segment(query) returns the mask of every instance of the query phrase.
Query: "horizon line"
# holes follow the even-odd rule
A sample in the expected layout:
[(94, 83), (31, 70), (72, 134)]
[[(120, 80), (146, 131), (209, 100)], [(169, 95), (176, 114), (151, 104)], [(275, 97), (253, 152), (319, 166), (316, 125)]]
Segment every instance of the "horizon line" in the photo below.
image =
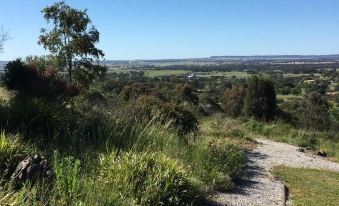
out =
[[(152, 61), (173, 60), (192, 60), (205, 59), (226, 58), (246, 58), (253, 57), (251, 58), (259, 57), (257, 58), (268, 57), (335, 57), (335, 56), (339, 57), (339, 53), (335, 53), (337, 54), (276, 54), (278, 55), (272, 54), (264, 54), (244, 55), (215, 55), (204, 57), (190, 57), (184, 58), (186, 57), (170, 58), (145, 58), (125, 59), (104, 59), (98, 61)], [(0, 60), (0, 62), (8, 62), (13, 60)], [(17, 57), (19, 58), (14, 58), (17, 59), (25, 59), (21, 57)], [(43, 56), (47, 56), (45, 55), (40, 55)]]

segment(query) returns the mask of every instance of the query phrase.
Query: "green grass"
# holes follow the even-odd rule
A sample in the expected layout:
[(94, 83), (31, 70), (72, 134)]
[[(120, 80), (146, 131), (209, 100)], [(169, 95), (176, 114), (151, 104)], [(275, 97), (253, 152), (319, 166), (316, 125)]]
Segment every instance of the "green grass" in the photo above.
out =
[(295, 73), (283, 73), (283, 77), (285, 78), (290, 77), (298, 77), (309, 76), (309, 74), (299, 73), (301, 74)]
[[(184, 75), (192, 73), (192, 72), (193, 71), (187, 70), (168, 70), (164, 69), (164, 70), (144, 69), (138, 70), (134, 69), (122, 68), (115, 68), (109, 71), (120, 73), (128, 73), (131, 71), (144, 71), (146, 76), (149, 77), (169, 76), (172, 75)], [(252, 75), (253, 74), (248, 74), (247, 72), (235, 71), (214, 71), (210, 72), (193, 72), (194, 74), (195, 73), (197, 77), (201, 77), (206, 78), (214, 76), (223, 77), (231, 77), (235, 76), (237, 78), (246, 78)]]
[(223, 72), (217, 71), (213, 71), (211, 72), (198, 72), (196, 73), (198, 77), (206, 77), (204, 78), (210, 77), (214, 77), (212, 76), (219, 77), (231, 77), (235, 76), (237, 78), (246, 78), (252, 75), (247, 73), (248, 72), (232, 71), (227, 71)]
[(15, 169), (17, 162), (18, 161), (22, 160), (25, 156), (34, 152), (36, 152), (36, 150), (32, 145), (28, 144), (24, 144), (21, 138), (17, 135), (11, 135), (5, 134), (5, 132), (0, 130), (0, 179), (1, 181), (1, 177), (8, 177), (9, 173), (13, 172)]
[(128, 73), (131, 71), (141, 71), (145, 72), (145, 76), (150, 77), (171, 76), (172, 75), (182, 75), (189, 74), (192, 72), (188, 70), (163, 70), (145, 69), (136, 70), (134, 69), (120, 68), (116, 68), (109, 71), (112, 71), (110, 72), (124, 73)]
[(165, 76), (178, 75), (183, 75), (191, 73), (191, 71), (185, 70), (145, 70), (145, 72), (146, 76), (151, 77)]
[(304, 98), (300, 95), (277, 95), (277, 98), (280, 99), (284, 100), (285, 101), (291, 101), (299, 99), (300, 99)]
[(276, 177), (286, 183), (289, 191), (289, 198), (291, 198), (293, 205), (308, 206), (323, 206), (338, 205), (339, 201), (339, 173), (330, 172), (328, 171), (308, 169), (282, 167), (278, 167), (273, 169), (273, 173)]

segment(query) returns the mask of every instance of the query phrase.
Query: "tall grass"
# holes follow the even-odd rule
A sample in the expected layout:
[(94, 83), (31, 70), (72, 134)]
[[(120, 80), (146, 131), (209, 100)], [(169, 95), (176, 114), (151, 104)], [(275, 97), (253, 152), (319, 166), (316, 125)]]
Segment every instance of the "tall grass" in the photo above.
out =
[(152, 152), (140, 153), (128, 152), (117, 156), (115, 152), (101, 157), (100, 170), (100, 177), (101, 181), (106, 183), (107, 188), (112, 188), (119, 195), (119, 199), (126, 200), (125, 202), (132, 202), (137, 205), (189, 205), (197, 202), (197, 194), (196, 190), (188, 178), (188, 174), (180, 164), (180, 163), (160, 153), (150, 153)]
[(276, 140), (296, 145), (301, 147), (305, 147), (314, 150), (323, 150), (330, 156), (335, 157), (338, 162), (339, 160), (339, 138), (338, 134), (329, 132), (324, 132), (314, 131), (302, 129), (298, 129), (288, 124), (276, 122), (277, 123), (265, 123), (252, 120), (244, 122), (244, 126), (248, 132), (257, 135), (259, 135)]
[[(18, 191), (14, 191), (8, 186), (0, 191), (0, 205), (12, 201), (13, 205), (20, 203), (28, 205), (86, 205), (194, 205), (201, 204), (204, 194), (214, 189), (227, 190), (233, 187), (232, 180), (239, 176), (244, 166), (244, 154), (242, 150), (229, 143), (221, 138), (217, 138), (212, 135), (201, 134), (197, 137), (186, 137), (192, 140), (187, 142), (174, 131), (172, 127), (154, 122), (144, 125), (136, 125), (132, 119), (105, 115), (101, 113), (88, 114), (89, 116), (82, 119), (73, 130), (66, 128), (62, 142), (50, 143), (45, 145), (44, 151), (52, 164), (55, 175), (54, 185), (47, 185), (42, 182), (34, 185), (27, 184)], [(60, 150), (51, 156), (52, 149)]]
[(0, 178), (2, 177), (8, 179), (12, 172), (14, 172), (18, 162), (21, 160), (26, 156), (36, 151), (30, 144), (25, 144), (23, 143), (21, 138), (17, 135), (13, 135), (7, 134), (3, 131), (0, 131)]
[(70, 156), (66, 157), (60, 157), (59, 153), (55, 151), (53, 158), (53, 170), (55, 173), (56, 179), (54, 187), (54, 195), (58, 197), (59, 200), (65, 200), (56, 202), (60, 205), (70, 205), (77, 200), (80, 196), (81, 187), (80, 182), (80, 161)]

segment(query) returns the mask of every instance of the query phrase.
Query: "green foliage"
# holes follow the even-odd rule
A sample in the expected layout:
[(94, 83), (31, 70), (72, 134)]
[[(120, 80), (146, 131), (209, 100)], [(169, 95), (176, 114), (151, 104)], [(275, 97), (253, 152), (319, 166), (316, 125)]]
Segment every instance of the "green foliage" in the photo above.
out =
[[(59, 153), (55, 151), (53, 158), (53, 170), (55, 173), (56, 179), (54, 187), (54, 191), (53, 195), (56, 197), (53, 201), (55, 205), (71, 205), (75, 203), (81, 193), (80, 170), (80, 161), (70, 156), (68, 157), (60, 157)], [(60, 199), (56, 198), (60, 196)]]
[(261, 135), (278, 141), (282, 141), (288, 143), (315, 150), (323, 150), (330, 156), (336, 157), (338, 160), (339, 156), (339, 148), (338, 137), (337, 133), (315, 131), (302, 129), (297, 129), (288, 124), (284, 123), (273, 123), (269, 124), (252, 120), (248, 120), (250, 121), (246, 121), (244, 125), (247, 129), (250, 132), (257, 135)]
[(179, 163), (161, 154), (155, 153), (146, 153), (136, 154), (131, 152), (127, 152), (118, 156), (114, 153), (101, 157), (100, 166), (100, 175), (99, 180), (108, 186), (105, 188), (109, 188), (119, 195), (120, 201), (128, 202), (132, 205), (190, 205), (197, 202), (198, 198), (197, 198), (195, 189), (191, 184), (185, 171)]
[(124, 86), (122, 89), (121, 93), (124, 100), (135, 100), (139, 97), (145, 95), (149, 95), (153, 93), (154, 91), (154, 90), (150, 88), (146, 85), (141, 83), (132, 83), (134, 84)]
[(299, 115), (299, 120), (302, 126), (306, 128), (312, 129), (323, 130), (327, 130), (330, 128), (331, 124), (331, 120), (330, 116), (329, 105), (325, 98), (318, 93), (317, 92), (313, 92), (309, 94), (308, 94), (306, 98), (302, 103), (298, 109)]
[(87, 85), (92, 82), (92, 80), (98, 76), (102, 76), (106, 71), (105, 67), (93, 64), (94, 59), (95, 61), (104, 56), (103, 52), (95, 47), (95, 44), (99, 42), (99, 32), (95, 27), (90, 25), (91, 21), (86, 10), (79, 10), (72, 8), (64, 2), (59, 2), (45, 8), (42, 11), (47, 22), (52, 22), (53, 26), (50, 30), (42, 29), (39, 42), (46, 49), (56, 56), (62, 69), (65, 69), (68, 74), (68, 78), (69, 82), (77, 81), (83, 85)]
[(254, 76), (250, 80), (246, 95), (245, 104), (245, 114), (249, 117), (253, 117), (257, 119), (268, 121), (273, 120), (275, 116), (277, 107), (276, 102), (276, 95), (273, 83), (271, 80), (261, 77)]
[(28, 155), (33, 152), (33, 148), (31, 146), (23, 144), (21, 139), (17, 135), (13, 135), (7, 134), (3, 131), (1, 131), (0, 134), (0, 179), (4, 178), (8, 180), (9, 177), (14, 171), (19, 161), (20, 161), (27, 155)]
[(224, 93), (224, 97), (223, 95), (224, 100), (223, 105), (223, 109), (227, 115), (234, 117), (238, 117), (242, 115), (243, 115), (244, 103), (246, 94), (246, 90), (244, 86), (236, 86), (231, 89), (227, 89)]
[(37, 70), (38, 72), (42, 72), (48, 68), (58, 69), (58, 63), (57, 58), (54, 57), (50, 55), (48, 56), (36, 56), (32, 55), (25, 58), (25, 62), (31, 67)]
[(205, 96), (201, 98), (199, 102), (199, 108), (202, 113), (207, 116), (212, 115), (221, 111), (222, 111), (222, 109), (215, 99), (212, 98), (208, 96)]
[(176, 95), (180, 100), (187, 101), (191, 102), (196, 105), (199, 101), (199, 97), (195, 94), (193, 88), (191, 86), (187, 85), (177, 84), (174, 90), (174, 95)]
[(215, 167), (217, 167), (219, 171), (229, 175), (230, 177), (235, 178), (240, 176), (243, 168), (244, 168), (245, 164), (245, 157), (242, 150), (241, 150), (233, 145), (227, 143), (223, 141), (214, 140), (214, 141), (209, 142), (209, 148), (210, 154), (208, 155), (210, 159), (210, 161), (214, 163)]
[(36, 140), (42, 140), (42, 144), (46, 143), (46, 141), (53, 141), (57, 134), (63, 128), (70, 124), (69, 114), (68, 116), (69, 111), (63, 107), (58, 104), (48, 103), (44, 99), (38, 98), (28, 98), (30, 97), (21, 98), (17, 97), (11, 100), (7, 122), (5, 126), (7, 129), (13, 132), (19, 131), (23, 134), (23, 138), (27, 139)]
[(64, 81), (57, 77), (53, 68), (45, 68), (41, 71), (37, 70), (34, 65), (29, 65), (24, 63), (19, 59), (8, 63), (5, 68), (5, 73), (2, 78), (4, 86), (9, 90), (13, 90), (17, 92), (20, 97), (41, 98), (50, 101), (65, 101), (69, 98), (77, 95), (79, 89), (74, 85), (69, 85)]
[(193, 113), (186, 109), (173, 103), (165, 102), (153, 95), (142, 95), (135, 101), (135, 105), (131, 108), (134, 110), (134, 115), (138, 116), (138, 119), (145, 120), (148, 122), (151, 120), (158, 121), (164, 125), (169, 125), (173, 129), (177, 131), (179, 135), (185, 135), (191, 133), (196, 133), (198, 130), (198, 120)]
[(211, 140), (203, 140), (197, 143), (195, 146), (191, 147), (186, 157), (185, 156), (188, 165), (189, 163), (190, 169), (194, 174), (202, 180), (203, 187), (210, 191), (210, 189), (224, 191), (232, 189), (234, 185), (231, 179), (235, 179), (240, 176), (242, 172), (245, 165), (245, 155), (241, 149), (237, 148), (232, 145), (220, 140), (213, 139)]
[(174, 104), (165, 104), (162, 108), (161, 112), (162, 122), (165, 123), (169, 121), (172, 126), (179, 132), (179, 135), (184, 135), (197, 132), (198, 128), (198, 119), (189, 111), (181, 107)]

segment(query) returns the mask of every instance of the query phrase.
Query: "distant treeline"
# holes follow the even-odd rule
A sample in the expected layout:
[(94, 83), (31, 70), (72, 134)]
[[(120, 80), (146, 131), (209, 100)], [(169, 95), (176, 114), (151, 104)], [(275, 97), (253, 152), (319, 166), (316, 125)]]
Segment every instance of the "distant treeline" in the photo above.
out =
[(247, 71), (249, 72), (264, 71), (281, 70), (286, 72), (297, 73), (312, 73), (319, 69), (330, 68), (334, 69), (339, 68), (339, 63), (337, 62), (335, 63), (329, 63), (323, 64), (319, 63), (309, 64), (270, 64), (226, 64), (204, 65), (177, 65), (155, 66), (135, 67), (135, 69), (143, 69), (166, 70), (186, 70), (198, 72), (226, 71)]

